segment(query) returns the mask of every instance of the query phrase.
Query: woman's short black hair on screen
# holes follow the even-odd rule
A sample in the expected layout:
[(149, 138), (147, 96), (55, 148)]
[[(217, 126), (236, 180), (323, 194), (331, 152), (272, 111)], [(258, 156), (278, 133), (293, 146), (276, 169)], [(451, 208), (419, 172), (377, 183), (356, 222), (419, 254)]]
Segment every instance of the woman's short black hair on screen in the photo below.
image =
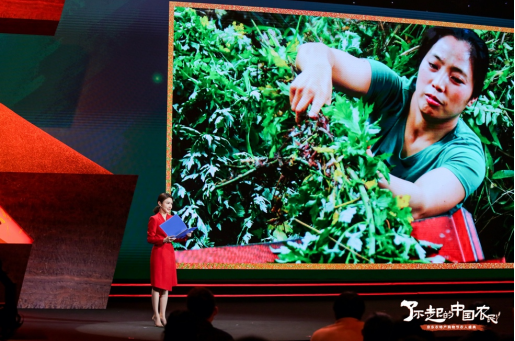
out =
[(419, 65), (432, 47), (437, 42), (442, 38), (448, 36), (452, 36), (459, 41), (467, 42), (470, 46), (470, 54), (473, 76), (473, 87), (472, 98), (476, 98), (480, 95), (488, 69), (489, 61), (489, 54), (488, 49), (485, 43), (473, 30), (469, 29), (442, 27), (432, 27), (425, 31), (417, 56), (418, 57)]

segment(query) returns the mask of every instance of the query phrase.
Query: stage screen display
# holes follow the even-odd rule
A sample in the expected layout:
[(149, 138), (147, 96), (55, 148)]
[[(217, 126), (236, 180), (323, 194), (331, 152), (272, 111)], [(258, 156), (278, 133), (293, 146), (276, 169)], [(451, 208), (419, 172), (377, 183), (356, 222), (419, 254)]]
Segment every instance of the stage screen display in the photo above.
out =
[[(513, 29), (373, 16), (267, 8), (170, 2), (169, 17), (167, 187), (174, 199), (174, 210), (190, 226), (198, 226), (193, 238), (175, 247), (181, 268), (235, 268), (287, 268), (309, 269), (358, 268), (368, 269), (401, 268), (483, 268), (510, 266), (498, 262), (513, 262)], [(421, 112), (440, 113), (423, 119), (441, 128), (443, 121), (460, 115), (457, 126), (428, 143), (406, 145), (409, 131), (412, 107), (419, 106)], [(466, 37), (475, 32), (490, 54), (483, 88), (474, 89), (475, 72), (481, 68), (468, 58), (470, 44), (446, 33), (426, 50), (422, 39), (450, 28)], [(434, 148), (455, 138), (461, 141), (437, 152)], [(431, 166), (419, 166), (429, 157), (435, 158)], [(397, 191), (399, 180), (407, 186)]]

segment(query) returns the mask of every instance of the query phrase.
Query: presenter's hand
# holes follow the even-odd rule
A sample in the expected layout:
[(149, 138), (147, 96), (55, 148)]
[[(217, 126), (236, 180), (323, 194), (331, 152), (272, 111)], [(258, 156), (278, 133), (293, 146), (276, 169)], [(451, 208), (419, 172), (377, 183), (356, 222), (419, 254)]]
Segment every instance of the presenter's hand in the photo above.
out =
[(168, 237), (164, 238), (163, 242), (166, 243), (171, 243), (174, 239), (175, 241), (175, 238), (170, 236), (166, 236)]
[(186, 235), (189, 239), (192, 235), (192, 233), (189, 233)]
[(292, 83), (290, 87), (290, 100), (291, 108), (296, 114), (296, 121), (298, 124), (302, 121), (303, 115), (311, 103), (311, 107), (308, 113), (308, 117), (311, 119), (318, 119), (318, 114), (324, 104), (328, 105), (331, 103), (333, 83), (332, 82), (332, 70), (330, 64), (325, 65), (318, 65), (315, 67), (311, 67), (300, 73)]

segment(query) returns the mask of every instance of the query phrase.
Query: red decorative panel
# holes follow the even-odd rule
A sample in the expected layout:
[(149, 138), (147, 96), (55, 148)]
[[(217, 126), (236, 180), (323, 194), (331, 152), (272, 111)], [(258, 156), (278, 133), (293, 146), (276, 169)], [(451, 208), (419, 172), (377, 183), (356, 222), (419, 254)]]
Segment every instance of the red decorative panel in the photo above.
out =
[[(24, 231), (33, 242), (18, 303), (19, 308), (105, 308), (137, 180), (137, 176), (114, 175), (105, 169), (25, 120), (4, 106), (0, 105), (0, 190), (0, 207), (5, 216), (1, 218), (19, 231)], [(18, 255), (12, 252), (2, 260), (6, 264), (16, 264)], [(0, 232), (0, 237), (13, 238), (12, 233)]]
[(0, 173), (0, 204), (34, 241), (26, 272), (18, 305), (21, 308), (87, 308), (102, 309), (106, 306), (136, 182), (138, 176), (94, 174)]
[(19, 297), (33, 240), (25, 232), (9, 214), (0, 206), (0, 302), (6, 302), (6, 300), (11, 300), (8, 304), (16, 305)]
[(13, 244), (32, 244), (33, 240), (23, 230), (7, 213), (0, 205), (0, 244), (4, 243)]
[(65, 0), (2, 0), (0, 3), (0, 33), (34, 34), (37, 35), (54, 35), (60, 19)]
[(91, 174), (112, 174), (100, 166), (32, 124), (15, 113), (5, 106), (0, 104), (0, 147), (0, 172), (23, 172), (46, 173), (68, 173)]

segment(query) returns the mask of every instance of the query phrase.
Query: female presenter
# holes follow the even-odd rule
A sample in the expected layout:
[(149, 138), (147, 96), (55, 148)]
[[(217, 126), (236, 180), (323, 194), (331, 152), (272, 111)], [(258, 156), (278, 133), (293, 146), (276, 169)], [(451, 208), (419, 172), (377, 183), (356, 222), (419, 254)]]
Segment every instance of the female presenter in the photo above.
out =
[[(177, 280), (174, 249), (171, 241), (183, 241), (186, 239), (176, 239), (166, 234), (160, 226), (162, 223), (171, 218), (170, 214), (173, 202), (171, 195), (167, 193), (163, 193), (158, 196), (157, 203), (159, 205), (154, 208), (155, 215), (151, 216), (149, 220), (147, 234), (147, 241), (153, 244), (150, 261), (150, 274), (152, 290), (152, 305), (154, 314), (152, 318), (156, 327), (162, 327), (167, 324), (165, 316), (168, 297), (168, 291), (171, 291), (173, 286), (177, 286)], [(191, 233), (186, 236), (190, 237)]]

